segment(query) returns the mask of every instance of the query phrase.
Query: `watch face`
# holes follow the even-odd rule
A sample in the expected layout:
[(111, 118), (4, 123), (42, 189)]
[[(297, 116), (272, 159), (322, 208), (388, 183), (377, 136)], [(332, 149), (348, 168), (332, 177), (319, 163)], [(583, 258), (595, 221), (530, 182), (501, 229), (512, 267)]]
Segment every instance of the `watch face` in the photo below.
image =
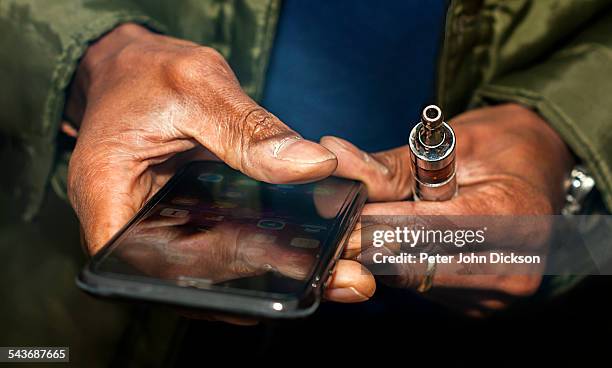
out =
[(588, 196), (593, 190), (595, 186), (595, 180), (591, 177), (583, 166), (578, 165), (573, 168), (565, 184), (566, 192), (566, 200), (564, 208), (562, 210), (562, 214), (566, 215), (575, 214), (580, 212)]

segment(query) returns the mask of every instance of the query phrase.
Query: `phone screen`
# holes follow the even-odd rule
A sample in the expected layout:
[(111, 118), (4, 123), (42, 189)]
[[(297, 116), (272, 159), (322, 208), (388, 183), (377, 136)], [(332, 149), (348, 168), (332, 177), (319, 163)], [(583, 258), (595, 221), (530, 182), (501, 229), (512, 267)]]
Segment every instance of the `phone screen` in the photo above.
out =
[(254, 294), (262, 293), (293, 294), (303, 290), (311, 278), (321, 256), (337, 246), (338, 224), (359, 186), (358, 182), (332, 177), (315, 183), (290, 185), (273, 185), (254, 180), (219, 162), (198, 162), (188, 165), (180, 175), (172, 181), (159, 200), (114, 240), (94, 267), (97, 273), (143, 278), (180, 286), (207, 289), (229, 289), (236, 292)]

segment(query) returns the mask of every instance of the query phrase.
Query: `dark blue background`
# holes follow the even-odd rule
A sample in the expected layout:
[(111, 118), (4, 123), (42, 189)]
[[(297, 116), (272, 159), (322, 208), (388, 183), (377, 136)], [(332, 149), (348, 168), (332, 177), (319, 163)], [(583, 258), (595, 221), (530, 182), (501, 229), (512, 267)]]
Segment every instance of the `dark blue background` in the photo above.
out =
[(437, 55), (441, 42), (446, 4), (445, 0), (386, 0), (382, 2), (367, 0), (340, 0), (320, 2), (315, 1), (286, 0), (283, 4), (269, 70), (263, 105), (287, 124), (308, 139), (317, 140), (324, 135), (335, 135), (347, 139), (368, 151), (380, 150), (405, 144), (410, 130), (419, 117), (421, 107), (434, 101), (434, 83)]

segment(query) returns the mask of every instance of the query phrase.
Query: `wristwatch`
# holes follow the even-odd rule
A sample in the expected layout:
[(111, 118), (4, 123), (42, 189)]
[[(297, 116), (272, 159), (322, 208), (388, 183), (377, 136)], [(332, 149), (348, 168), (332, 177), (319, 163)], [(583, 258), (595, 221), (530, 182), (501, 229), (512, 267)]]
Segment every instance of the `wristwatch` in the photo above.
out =
[(595, 186), (595, 181), (593, 178), (583, 166), (577, 164), (571, 171), (569, 176), (564, 183), (565, 191), (565, 205), (562, 210), (562, 215), (572, 215), (579, 214), (582, 209), (587, 197), (592, 191)]

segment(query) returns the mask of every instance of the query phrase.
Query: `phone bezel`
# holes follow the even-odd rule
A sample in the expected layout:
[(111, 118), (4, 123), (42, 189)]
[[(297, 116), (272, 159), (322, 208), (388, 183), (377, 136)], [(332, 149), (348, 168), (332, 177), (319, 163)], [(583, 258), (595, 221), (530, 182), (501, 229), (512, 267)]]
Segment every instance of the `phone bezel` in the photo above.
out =
[(92, 257), (77, 278), (77, 285), (87, 292), (97, 296), (154, 302), (192, 308), (242, 315), (271, 318), (295, 318), (309, 315), (318, 307), (324, 287), (332, 271), (344, 248), (350, 231), (355, 225), (367, 196), (364, 184), (355, 181), (356, 185), (346, 199), (331, 232), (336, 235), (327, 241), (338, 244), (337, 248), (329, 247), (320, 256), (320, 260), (302, 292), (294, 294), (277, 294), (268, 292), (248, 293), (237, 292), (233, 289), (201, 289), (175, 285), (165, 282), (155, 283), (153, 278), (133, 276), (133, 275), (98, 272), (96, 267), (128, 229), (140, 221), (157, 204), (169, 193), (191, 166), (205, 164), (226, 165), (217, 161), (194, 161), (182, 167), (137, 213), (125, 226), (112, 237), (97, 254)]

